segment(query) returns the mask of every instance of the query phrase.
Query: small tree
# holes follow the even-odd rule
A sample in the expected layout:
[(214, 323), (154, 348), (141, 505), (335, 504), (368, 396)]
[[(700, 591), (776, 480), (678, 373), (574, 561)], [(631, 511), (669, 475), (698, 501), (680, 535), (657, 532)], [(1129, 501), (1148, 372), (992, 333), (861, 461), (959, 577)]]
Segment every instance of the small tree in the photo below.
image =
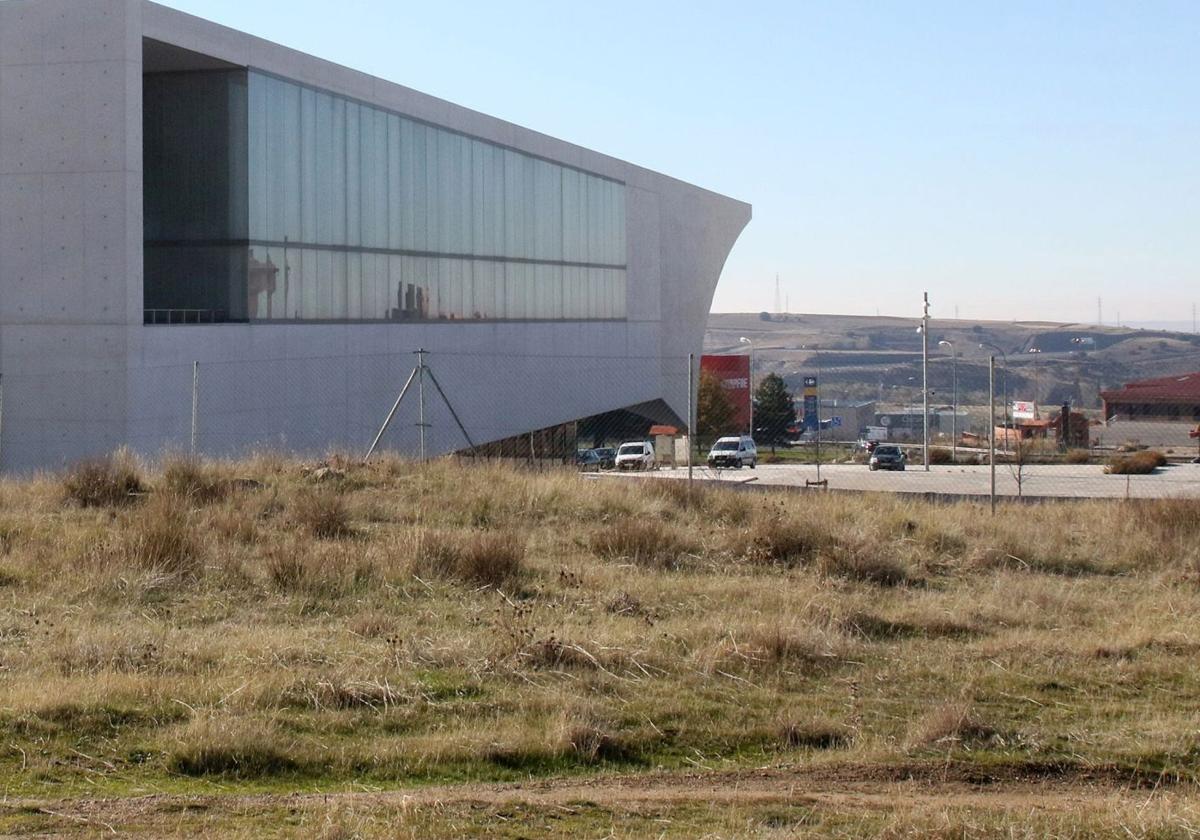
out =
[(697, 413), (697, 424), (696, 435), (698, 444), (705, 439), (714, 439), (729, 433), (736, 414), (734, 406), (719, 377), (710, 371), (702, 371), (700, 375), (696, 407)]
[(755, 413), (756, 437), (773, 448), (786, 436), (786, 430), (797, 421), (793, 398), (789, 392), (783, 378), (776, 374), (770, 374), (759, 382), (755, 397)]

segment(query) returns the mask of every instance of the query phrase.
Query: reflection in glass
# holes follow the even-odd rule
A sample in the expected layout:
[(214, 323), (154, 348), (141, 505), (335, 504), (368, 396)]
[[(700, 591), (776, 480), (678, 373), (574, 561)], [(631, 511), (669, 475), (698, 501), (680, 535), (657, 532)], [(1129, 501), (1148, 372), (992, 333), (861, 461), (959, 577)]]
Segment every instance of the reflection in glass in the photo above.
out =
[(248, 286), (252, 319), (449, 320), (625, 318), (625, 185), (252, 71), (249, 76), (249, 265), (263, 267)]

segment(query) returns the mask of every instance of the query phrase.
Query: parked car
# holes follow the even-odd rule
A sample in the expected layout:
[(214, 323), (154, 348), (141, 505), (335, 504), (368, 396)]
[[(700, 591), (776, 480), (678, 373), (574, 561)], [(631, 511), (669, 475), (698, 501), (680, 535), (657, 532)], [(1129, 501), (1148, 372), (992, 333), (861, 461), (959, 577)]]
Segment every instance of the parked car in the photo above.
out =
[(615, 447), (598, 447), (593, 450), (599, 457), (601, 469), (613, 469), (615, 466), (617, 451)]
[(602, 469), (602, 459), (595, 449), (579, 450), (576, 455), (576, 466), (582, 471), (598, 471)]
[(907, 457), (899, 446), (887, 444), (877, 444), (871, 454), (869, 461), (870, 470), (892, 470), (905, 471)]
[(710, 467), (717, 468), (725, 467), (740, 468), (747, 465), (753, 470), (757, 464), (757, 451), (755, 441), (749, 436), (732, 436), (719, 438), (709, 452), (707, 460)]
[(645, 441), (629, 442), (621, 444), (617, 451), (615, 463), (618, 470), (647, 470), (653, 468), (655, 461), (653, 442)]

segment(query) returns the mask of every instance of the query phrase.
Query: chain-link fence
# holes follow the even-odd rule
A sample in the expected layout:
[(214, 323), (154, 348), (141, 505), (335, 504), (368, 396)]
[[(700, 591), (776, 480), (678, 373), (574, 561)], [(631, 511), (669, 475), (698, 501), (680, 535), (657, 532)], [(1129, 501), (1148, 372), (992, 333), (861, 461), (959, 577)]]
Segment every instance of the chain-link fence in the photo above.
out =
[[(885, 492), (984, 499), (1200, 497), (1200, 417), (1199, 375), (1147, 380), (1107, 394), (1103, 409), (1023, 404), (995, 392), (991, 404), (968, 398), (926, 408), (918, 396), (889, 393), (884, 401), (864, 399), (816, 377), (772, 377), (756, 369), (748, 382), (710, 377), (698, 357), (404, 351), (385, 354), (194, 362), (27, 373), (7, 371), (0, 382), (0, 465), (7, 473), (53, 468), (127, 446), (148, 458), (170, 453), (230, 459), (265, 450), (318, 459), (332, 452), (363, 458), (372, 450), (420, 459), (449, 453), (576, 470), (598, 479), (629, 475), (818, 490)], [(752, 422), (755, 446), (747, 440)]]

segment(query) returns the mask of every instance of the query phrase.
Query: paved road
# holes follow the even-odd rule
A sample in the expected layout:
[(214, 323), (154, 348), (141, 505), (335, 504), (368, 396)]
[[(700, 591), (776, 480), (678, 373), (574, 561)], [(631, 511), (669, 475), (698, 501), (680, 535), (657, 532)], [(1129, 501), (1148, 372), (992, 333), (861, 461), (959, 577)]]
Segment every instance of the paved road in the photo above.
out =
[[(997, 493), (1002, 496), (1078, 498), (1162, 498), (1182, 497), (1200, 498), (1200, 464), (1171, 465), (1147, 476), (1109, 476), (1101, 465), (1032, 465), (1024, 467), (1019, 494), (1014, 468), (1001, 464), (996, 467)], [(990, 487), (989, 468), (985, 466), (934, 466), (926, 473), (919, 465), (902, 472), (871, 472), (865, 465), (836, 464), (821, 467), (821, 478), (828, 480), (830, 489), (972, 496), (988, 496)], [(696, 478), (733, 483), (750, 482), (766, 486), (802, 486), (818, 477), (816, 467), (809, 465), (761, 465), (756, 469), (710, 471), (707, 467), (695, 469)], [(686, 479), (687, 469), (666, 469), (642, 475)]]

